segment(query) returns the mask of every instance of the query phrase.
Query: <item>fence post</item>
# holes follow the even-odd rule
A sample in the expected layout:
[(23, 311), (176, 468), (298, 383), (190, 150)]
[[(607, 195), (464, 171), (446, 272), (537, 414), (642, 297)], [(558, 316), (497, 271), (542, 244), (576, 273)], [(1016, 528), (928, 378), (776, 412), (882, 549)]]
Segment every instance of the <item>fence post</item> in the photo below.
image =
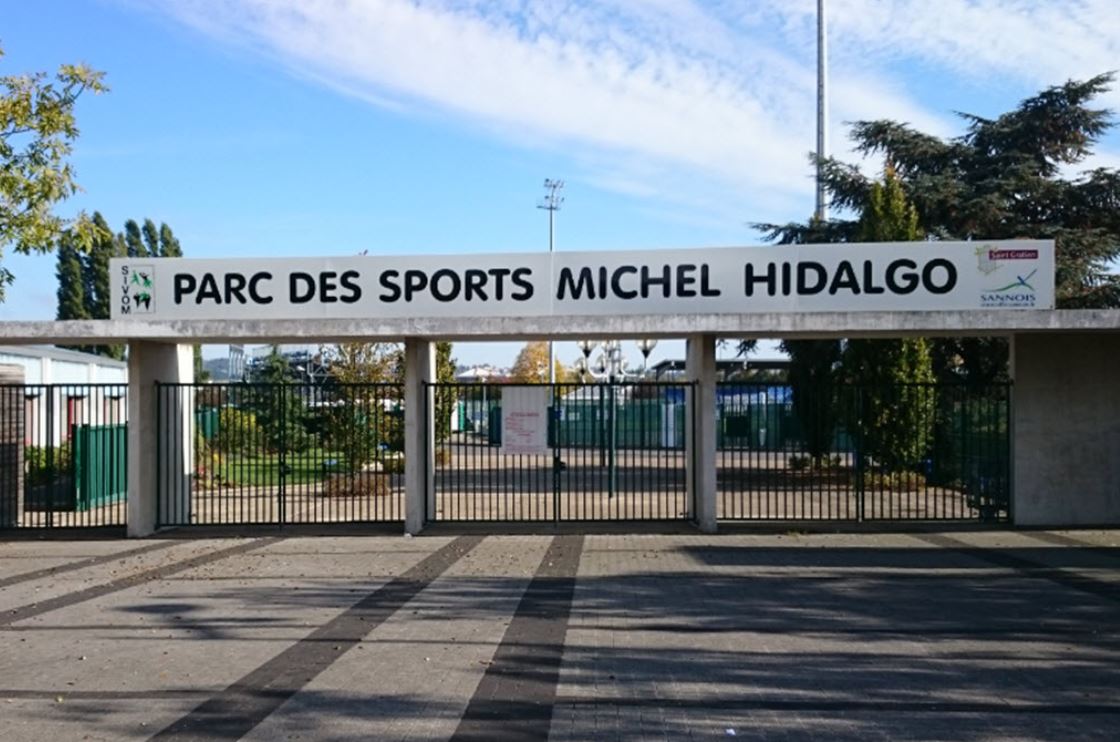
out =
[(703, 532), (714, 533), (717, 528), (716, 457), (716, 426), (715, 422), (716, 388), (715, 335), (694, 335), (687, 338), (687, 351), (686, 370), (688, 379), (695, 383), (689, 393), (689, 411), (693, 418), (692, 433), (686, 445), (686, 474), (694, 510), (694, 519)]
[[(142, 341), (134, 341), (129, 344), (128, 361), (128, 425), (127, 456), (128, 466), (127, 531), (128, 537), (144, 537), (154, 532), (157, 524), (157, 499), (160, 495), (160, 487), (174, 486), (174, 495), (189, 499), (193, 464), (193, 439), (188, 435), (192, 405), (183, 402), (181, 397), (164, 407), (160, 416), (156, 382), (193, 384), (193, 354), (191, 346)], [(168, 501), (169, 508), (176, 504)]]
[(21, 523), (24, 505), (24, 470), (26, 422), (25, 373), (22, 366), (0, 365), (0, 384), (12, 386), (0, 387), (3, 397), (0, 401), (0, 528), (18, 527)]
[(429, 493), (433, 493), (434, 463), (434, 410), (429, 398), (431, 391), (429, 386), (435, 379), (435, 355), (431, 341), (408, 337), (405, 342), (405, 380), (404, 391), (405, 437), (404, 447), (405, 465), (405, 532), (414, 535), (421, 532), (429, 514), (434, 517), (434, 504)]

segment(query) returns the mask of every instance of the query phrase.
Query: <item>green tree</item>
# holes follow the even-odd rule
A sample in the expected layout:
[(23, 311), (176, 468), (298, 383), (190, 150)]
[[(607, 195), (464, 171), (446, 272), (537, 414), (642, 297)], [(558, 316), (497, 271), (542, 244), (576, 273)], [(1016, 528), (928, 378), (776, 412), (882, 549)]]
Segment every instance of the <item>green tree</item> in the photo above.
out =
[[(437, 443), (443, 442), (450, 436), (451, 428), (451, 418), (456, 409), (458, 398), (457, 390), (452, 386), (437, 386), (434, 412), (436, 421), (435, 437)], [(436, 382), (440, 385), (453, 385), (455, 381), (456, 362), (452, 357), (452, 343), (447, 341), (436, 342)]]
[[(83, 263), (85, 278), (85, 300), (88, 317), (96, 319), (109, 319), (111, 310), (111, 279), (109, 271), (110, 259), (124, 256), (124, 245), (112, 232), (107, 222), (100, 212), (94, 212), (92, 221), (97, 228), (97, 234)], [(94, 353), (119, 360), (123, 360), (125, 356), (125, 345), (101, 345), (91, 348)]]
[(154, 222), (150, 219), (146, 218), (142, 223), (141, 234), (147, 254), (154, 257), (161, 257), (161, 251), (158, 230)]
[(159, 230), (159, 236), (160, 256), (169, 258), (182, 257), (182, 251), (179, 241), (174, 235), (170, 227), (165, 223), (161, 223)]
[(832, 450), (833, 439), (839, 417), (841, 401), (837, 392), (837, 370), (841, 356), (841, 342), (837, 340), (784, 340), (780, 346), (790, 357), (788, 380), (792, 390), (793, 410), (801, 428), (805, 452), (818, 462)]
[[(78, 191), (74, 170), (67, 160), (79, 134), (74, 113), (75, 104), (84, 92), (104, 93), (103, 74), (83, 65), (63, 65), (53, 77), (43, 72), (20, 75), (0, 76), (0, 260), (7, 245), (18, 253), (49, 252), (63, 235), (73, 236), (75, 248), (86, 249), (96, 233), (91, 221), (82, 213), (69, 220), (53, 213), (54, 207)], [(0, 302), (4, 297), (4, 289), (14, 278), (10, 271), (0, 265)]]
[(305, 402), (294, 382), (292, 370), (288, 361), (280, 352), (278, 346), (273, 346), (270, 353), (254, 371), (250, 379), (249, 396), (249, 407), (255, 414), (265, 442), (269, 450), (275, 452), (298, 452), (306, 450), (310, 444), (310, 439), (306, 426), (307, 410)]
[[(1098, 167), (1071, 178), (1063, 175), (1091, 155), (1101, 136), (1115, 124), (1109, 111), (1091, 106), (1094, 99), (1111, 87), (1114, 75), (1104, 74), (1085, 81), (1072, 81), (1047, 89), (1021, 102), (1015, 109), (992, 119), (961, 113), (967, 127), (962, 135), (947, 140), (918, 131), (906, 124), (888, 120), (857, 122), (850, 133), (859, 153), (883, 156), (893, 167), (908, 201), (914, 206), (924, 234), (940, 239), (1046, 238), (1056, 240), (1056, 282), (1058, 307), (1120, 307), (1120, 280), (1110, 269), (1120, 253), (1120, 171)], [(934, 341), (932, 351), (938, 377), (984, 383), (1007, 375), (1007, 343), (1001, 339), (967, 338)], [(860, 216), (866, 211), (874, 181), (854, 166), (828, 157), (821, 163), (824, 182), (834, 206)], [(785, 243), (842, 242), (858, 238), (859, 219), (841, 219), (822, 224), (814, 222), (759, 226), (772, 238)]]
[[(548, 343), (544, 341), (533, 341), (525, 344), (516, 358), (510, 374), (510, 381), (516, 383), (545, 383), (549, 382), (548, 367)], [(567, 367), (557, 359), (554, 359), (554, 376), (557, 383), (570, 382), (574, 376), (573, 370)]]
[(143, 240), (141, 231), (139, 226), (135, 220), (130, 219), (126, 221), (123, 236), (127, 251), (127, 256), (131, 258), (142, 258), (149, 257), (150, 254)]
[[(58, 242), (56, 275), (58, 280), (57, 298), (58, 300), (56, 318), (60, 320), (72, 320), (85, 319), (89, 317), (84, 299), (84, 279), (81, 255), (72, 236), (64, 235)], [(63, 346), (75, 350), (88, 350), (83, 346)]]
[[(840, 362), (841, 374), (845, 380), (858, 386), (857, 404), (848, 406), (849, 430), (859, 435), (861, 451), (871, 456), (875, 463), (893, 471), (912, 469), (926, 454), (934, 417), (934, 398), (928, 385), (935, 380), (932, 364), (929, 341), (923, 338), (886, 339), (854, 339), (846, 342)], [(883, 182), (871, 184), (867, 206), (859, 221), (859, 239), (870, 242), (911, 241), (921, 239), (917, 211), (907, 201), (900, 181), (888, 163)]]
[(325, 441), (332, 451), (339, 453), (346, 462), (348, 472), (355, 473), (379, 457), (385, 450), (400, 449), (403, 438), (403, 422), (396, 393), (386, 384), (398, 384), (403, 370), (401, 349), (396, 344), (355, 342), (321, 347), (320, 356), (328, 371), (327, 397), (332, 403), (323, 408), (322, 419)]

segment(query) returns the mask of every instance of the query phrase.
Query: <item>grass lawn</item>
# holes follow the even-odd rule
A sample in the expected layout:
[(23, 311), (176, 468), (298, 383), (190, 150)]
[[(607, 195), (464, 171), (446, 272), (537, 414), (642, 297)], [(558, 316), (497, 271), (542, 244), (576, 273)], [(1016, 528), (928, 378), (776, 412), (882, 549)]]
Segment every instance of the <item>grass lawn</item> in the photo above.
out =
[[(229, 454), (225, 456), (220, 469), (221, 478), (225, 483), (258, 486), (275, 486), (280, 484), (281, 463), (279, 454), (263, 453), (259, 455)], [(341, 458), (336, 454), (320, 449), (311, 449), (300, 453), (289, 453), (284, 456), (285, 482), (295, 484), (320, 482), (324, 477), (324, 461), (340, 462)]]
[[(223, 482), (235, 485), (258, 486), (278, 486), (280, 482), (280, 455), (271, 453), (263, 453), (259, 455), (225, 454), (219, 472)], [(286, 485), (321, 482), (327, 474), (345, 470), (345, 461), (340, 454), (327, 450), (315, 448), (303, 452), (286, 454), (284, 460)], [(332, 462), (325, 470), (324, 462)]]

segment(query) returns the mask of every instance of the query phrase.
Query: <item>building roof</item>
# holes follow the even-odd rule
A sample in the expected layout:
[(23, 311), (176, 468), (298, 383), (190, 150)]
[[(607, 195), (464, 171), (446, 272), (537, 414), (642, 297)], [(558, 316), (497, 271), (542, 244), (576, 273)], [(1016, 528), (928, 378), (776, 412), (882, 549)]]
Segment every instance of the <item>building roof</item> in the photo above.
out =
[(51, 360), (83, 363), (115, 368), (127, 368), (127, 363), (95, 354), (60, 348), (48, 345), (24, 345), (20, 346), (8, 345), (0, 345), (0, 354), (36, 359), (46, 358)]

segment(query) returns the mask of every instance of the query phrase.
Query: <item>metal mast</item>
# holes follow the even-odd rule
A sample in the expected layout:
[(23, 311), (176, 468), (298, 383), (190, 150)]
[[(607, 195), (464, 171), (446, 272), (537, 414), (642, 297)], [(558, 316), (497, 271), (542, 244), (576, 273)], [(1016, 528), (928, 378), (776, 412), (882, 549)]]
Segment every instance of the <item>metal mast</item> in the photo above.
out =
[[(544, 182), (546, 193), (542, 201), (538, 204), (538, 208), (547, 210), (549, 217), (549, 253), (554, 252), (554, 217), (564, 200), (558, 193), (565, 187), (563, 180), (554, 180), (546, 178)], [(548, 348), (548, 377), (550, 385), (555, 383), (555, 367), (553, 341), (549, 339)]]
[(823, 173), (820, 160), (828, 156), (828, 120), (827, 111), (828, 107), (827, 88), (827, 33), (826, 0), (817, 0), (817, 49), (818, 53), (817, 68), (817, 144), (816, 151), (818, 159), (816, 170), (816, 204), (815, 215), (817, 220), (824, 221), (828, 219), (828, 206), (822, 177)]

